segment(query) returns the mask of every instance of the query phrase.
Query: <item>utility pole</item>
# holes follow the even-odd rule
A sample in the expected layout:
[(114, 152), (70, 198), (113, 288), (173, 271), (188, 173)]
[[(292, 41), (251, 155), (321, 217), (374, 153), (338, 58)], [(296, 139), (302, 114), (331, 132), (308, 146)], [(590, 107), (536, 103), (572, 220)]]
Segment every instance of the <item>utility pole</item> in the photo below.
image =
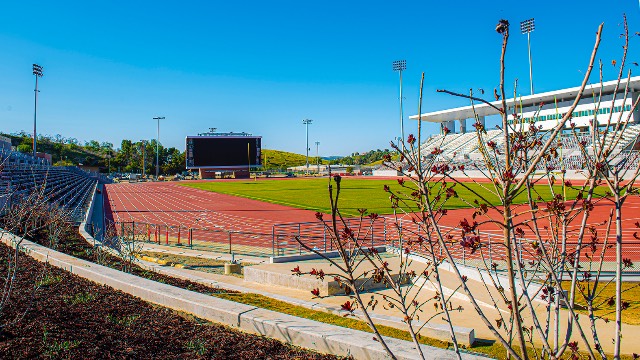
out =
[(43, 67), (37, 64), (33, 64), (33, 74), (35, 75), (34, 106), (34, 118), (33, 141), (33, 155), (35, 158), (37, 152), (36, 148), (37, 132), (36, 128), (37, 120), (37, 103), (39, 90), (38, 89), (38, 78), (43, 76)]
[(156, 151), (156, 173), (155, 178), (157, 182), (159, 175), (159, 138), (160, 128), (159, 123), (160, 125), (160, 120), (164, 120), (166, 118), (164, 117), (155, 117), (152, 119), (157, 120), (157, 132)]
[(308, 160), (309, 154), (309, 145), (308, 126), (314, 121), (311, 119), (304, 119), (302, 123), (306, 126), (306, 172), (308, 175), (309, 169), (309, 158)]
[(142, 146), (142, 153), (143, 157), (142, 162), (142, 176), (145, 177), (146, 177), (146, 167), (145, 169), (146, 161), (146, 144), (145, 140), (141, 140)]

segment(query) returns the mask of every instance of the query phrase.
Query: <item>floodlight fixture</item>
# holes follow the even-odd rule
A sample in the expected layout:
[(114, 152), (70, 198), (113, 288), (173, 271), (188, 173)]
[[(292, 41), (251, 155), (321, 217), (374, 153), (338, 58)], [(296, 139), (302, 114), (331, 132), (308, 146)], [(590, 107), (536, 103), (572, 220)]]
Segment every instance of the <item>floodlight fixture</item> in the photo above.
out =
[(34, 116), (33, 139), (33, 155), (35, 158), (37, 150), (36, 148), (37, 132), (37, 102), (39, 90), (38, 89), (38, 78), (43, 76), (43, 67), (39, 65), (34, 63), (33, 66), (33, 75), (35, 75), (35, 79), (34, 102)]
[(406, 60), (395, 60), (397, 61), (393, 61), (393, 70), (396, 71), (402, 71), (406, 70)]
[(535, 27), (534, 18), (533, 18), (522, 21), (520, 24), (522, 34), (527, 34), (534, 31), (535, 29)]
[(530, 80), (530, 90), (532, 96), (534, 93), (534, 88), (532, 78), (532, 61), (531, 50), (530, 33), (534, 31), (535, 27), (534, 18), (530, 18), (532, 19), (525, 20), (520, 23), (521, 27), (521, 33), (527, 35), (528, 45), (529, 66)]
[(37, 64), (33, 64), (33, 74), (39, 77), (42, 77), (43, 75), (43, 67)]

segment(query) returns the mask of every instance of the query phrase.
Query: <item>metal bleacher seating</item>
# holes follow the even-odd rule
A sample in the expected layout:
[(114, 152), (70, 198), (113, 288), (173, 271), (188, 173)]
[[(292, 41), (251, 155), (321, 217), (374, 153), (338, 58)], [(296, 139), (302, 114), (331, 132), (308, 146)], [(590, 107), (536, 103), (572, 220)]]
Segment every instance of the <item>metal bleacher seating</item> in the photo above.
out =
[(1, 203), (6, 205), (14, 202), (36, 191), (40, 191), (48, 202), (64, 207), (74, 221), (81, 221), (88, 205), (94, 188), (98, 180), (82, 170), (75, 167), (59, 167), (51, 166), (46, 160), (17, 152), (12, 150), (6, 146), (0, 148), (0, 193)]
[[(469, 169), (487, 170), (487, 165), (482, 161), (473, 161), (482, 157), (479, 147), (480, 142), (476, 131), (466, 133), (454, 133), (433, 135), (421, 145), (421, 154), (430, 154), (436, 148), (440, 149), (439, 160), (452, 165), (464, 165)], [(591, 133), (586, 132), (570, 133), (562, 134), (559, 138), (557, 145), (552, 145), (558, 149), (560, 157), (546, 160), (538, 163), (538, 170), (543, 171), (564, 169), (569, 170), (581, 170), (587, 166), (583, 153), (584, 150), (591, 154), (596, 148), (612, 146), (615, 132), (599, 130), (598, 135), (598, 144), (594, 146)], [(618, 163), (625, 168), (638, 168), (639, 150), (632, 150), (640, 138), (640, 124), (629, 124), (617, 137), (618, 141), (610, 150), (615, 155), (612, 163)], [(496, 161), (501, 162), (505, 151), (503, 130), (487, 130), (482, 136), (482, 142), (486, 144), (490, 142), (494, 143), (498, 154), (497, 158), (489, 158), (492, 162)], [(531, 155), (536, 155), (534, 150)]]

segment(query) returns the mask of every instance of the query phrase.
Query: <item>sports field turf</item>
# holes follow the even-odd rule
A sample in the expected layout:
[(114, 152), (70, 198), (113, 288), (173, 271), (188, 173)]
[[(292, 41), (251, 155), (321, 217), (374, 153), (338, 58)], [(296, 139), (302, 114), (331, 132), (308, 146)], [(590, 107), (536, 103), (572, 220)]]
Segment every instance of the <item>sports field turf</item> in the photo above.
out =
[[(218, 181), (195, 183), (183, 183), (182, 185), (204, 190), (252, 199), (320, 212), (329, 213), (330, 207), (327, 178), (313, 178), (311, 179), (263, 180), (253, 181)], [(383, 190), (383, 185), (388, 185), (394, 192), (399, 191), (410, 193), (411, 191), (400, 186), (396, 180), (367, 179), (343, 177), (339, 207), (344, 216), (359, 216), (358, 209), (364, 208), (371, 212), (382, 214), (391, 214), (392, 210), (390, 206), (389, 194)], [(460, 198), (449, 199), (445, 207), (451, 209), (469, 207), (461, 198), (471, 202), (475, 197), (467, 190), (459, 186), (455, 186)], [(497, 198), (473, 183), (467, 183), (468, 186), (485, 195), (488, 200), (494, 203), (498, 202)], [(540, 185), (536, 187), (543, 199), (550, 199), (550, 191), (548, 185)], [(577, 191), (568, 189), (566, 194), (570, 198), (575, 197)], [(526, 197), (522, 195), (515, 199), (519, 202), (526, 202)], [(483, 185), (492, 188), (492, 183)], [(556, 191), (561, 191), (561, 187), (556, 186)]]

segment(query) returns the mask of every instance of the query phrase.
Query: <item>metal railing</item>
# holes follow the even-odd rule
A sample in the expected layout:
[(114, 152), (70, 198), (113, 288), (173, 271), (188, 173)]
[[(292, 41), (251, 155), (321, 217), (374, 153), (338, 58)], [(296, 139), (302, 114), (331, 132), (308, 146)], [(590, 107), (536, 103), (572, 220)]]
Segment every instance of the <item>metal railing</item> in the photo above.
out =
[[(330, 222), (311, 222), (276, 224), (272, 226), (271, 233), (229, 230), (220, 228), (190, 228), (182, 226), (139, 222), (108, 222), (108, 231), (125, 240), (132, 240), (174, 246), (181, 246), (219, 252), (261, 256), (276, 256), (306, 254), (310, 253), (301, 243), (319, 252), (327, 252), (337, 250)], [(426, 239), (434, 238), (435, 234), (425, 234), (421, 226), (411, 221), (392, 221), (382, 217), (373, 222), (365, 218), (361, 224), (359, 219), (346, 219), (346, 225), (355, 233), (360, 245), (368, 247), (386, 246), (396, 250), (405, 249), (409, 240), (416, 245), (416, 240), (422, 237)], [(441, 225), (440, 229), (446, 238), (450, 238), (447, 248), (456, 263), (467, 266), (500, 271), (506, 268), (507, 251), (501, 234), (486, 232), (478, 232), (479, 246), (474, 249), (460, 245), (461, 229)], [(590, 270), (589, 266), (598, 265), (602, 251), (606, 251), (603, 260), (603, 271), (614, 271), (616, 265), (614, 248), (605, 249), (601, 241), (595, 245), (594, 252), (584, 240), (577, 263), (581, 266), (581, 272)], [(559, 252), (558, 246), (550, 243), (540, 244), (527, 238), (515, 238), (519, 261), (532, 272), (541, 257), (539, 247), (544, 245), (547, 252)], [(625, 252), (624, 258), (628, 258), (635, 262), (640, 261), (640, 241), (634, 240), (631, 233), (625, 232), (624, 248)], [(429, 258), (433, 255), (428, 247), (412, 245), (411, 253)], [(576, 241), (566, 242), (567, 253), (570, 261), (576, 252), (578, 245)], [(433, 254), (438, 258), (444, 258), (444, 250), (437, 242), (433, 248)], [(626, 268), (625, 272), (630, 273), (639, 271), (634, 268)], [(339, 234), (344, 230), (344, 225), (340, 224), (337, 229)], [(593, 262), (584, 255), (588, 254), (594, 258)], [(613, 243), (610, 238), (609, 245)]]

